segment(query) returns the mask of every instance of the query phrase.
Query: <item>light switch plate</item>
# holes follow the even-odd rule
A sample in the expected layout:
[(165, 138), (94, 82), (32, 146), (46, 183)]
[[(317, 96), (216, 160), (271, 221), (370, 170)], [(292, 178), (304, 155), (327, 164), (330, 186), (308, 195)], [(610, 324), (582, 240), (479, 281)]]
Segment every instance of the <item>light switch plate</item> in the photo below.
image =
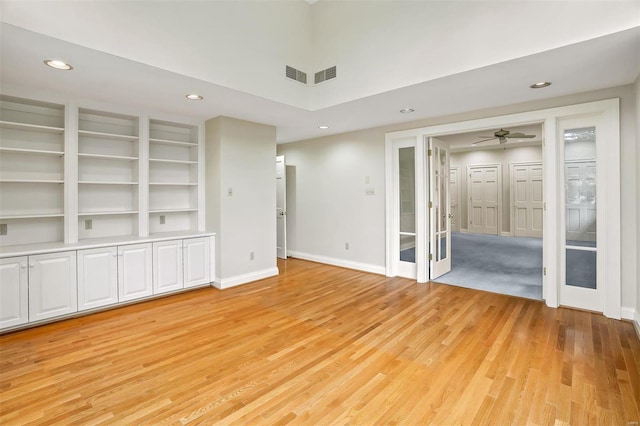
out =
[(159, 219), (160, 224), (165, 224), (165, 220), (166, 220), (164, 215), (161, 215), (160, 214)]
[(85, 222), (85, 230), (92, 230), (92, 219), (87, 219), (83, 222)]
[(8, 229), (8, 228), (7, 224), (0, 224), (0, 235), (7, 235)]

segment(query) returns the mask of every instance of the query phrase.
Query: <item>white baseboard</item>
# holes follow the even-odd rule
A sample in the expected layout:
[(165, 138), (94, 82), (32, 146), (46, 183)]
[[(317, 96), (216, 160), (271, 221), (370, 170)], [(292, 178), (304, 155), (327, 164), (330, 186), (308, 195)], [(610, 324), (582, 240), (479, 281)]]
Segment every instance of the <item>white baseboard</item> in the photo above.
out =
[(289, 254), (291, 257), (321, 263), (367, 272), (383, 275), (386, 274), (385, 267), (371, 264), (356, 262), (335, 258), (295, 251), (290, 251)]
[(621, 309), (621, 319), (631, 320), (638, 336), (640, 339), (640, 310), (629, 307), (624, 307), (624, 305)]
[(213, 286), (219, 289), (224, 289), (244, 284), (266, 278), (279, 275), (279, 271), (277, 267), (273, 267), (249, 273), (222, 279), (217, 277), (213, 283)]
[(510, 237), (512, 236), (510, 232), (501, 232), (501, 236), (506, 237)]

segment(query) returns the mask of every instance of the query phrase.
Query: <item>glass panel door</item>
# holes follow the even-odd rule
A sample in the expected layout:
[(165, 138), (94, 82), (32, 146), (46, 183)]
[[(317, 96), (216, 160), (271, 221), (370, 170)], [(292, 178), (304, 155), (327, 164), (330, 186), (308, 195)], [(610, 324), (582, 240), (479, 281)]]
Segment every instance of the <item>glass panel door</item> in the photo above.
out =
[(399, 258), (398, 265), (398, 275), (410, 278), (416, 278), (416, 235), (415, 176), (415, 146), (400, 146), (397, 150), (397, 186), (398, 201), (397, 205), (398, 223), (398, 254)]
[(430, 198), (430, 221), (431, 225), (429, 263), (430, 279), (434, 279), (450, 271), (451, 267), (450, 222), (452, 216), (450, 211), (449, 176), (450, 171), (449, 150), (447, 144), (435, 138), (430, 138), (430, 145)]
[(594, 119), (585, 118), (563, 120), (560, 127), (563, 156), (564, 194), (563, 222), (564, 226), (563, 274), (560, 292), (560, 304), (602, 312), (603, 308), (598, 279), (598, 266), (599, 262), (598, 241), (597, 162), (596, 150), (597, 130)]

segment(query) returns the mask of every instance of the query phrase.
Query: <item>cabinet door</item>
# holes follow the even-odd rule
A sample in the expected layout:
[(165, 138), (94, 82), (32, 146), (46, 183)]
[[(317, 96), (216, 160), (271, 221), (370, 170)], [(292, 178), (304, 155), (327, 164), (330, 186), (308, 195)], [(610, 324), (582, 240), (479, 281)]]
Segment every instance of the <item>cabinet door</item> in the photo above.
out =
[(118, 283), (119, 301), (122, 302), (136, 299), (152, 295), (152, 247), (150, 243), (140, 244), (121, 246), (118, 247)]
[(28, 322), (28, 281), (27, 260), (26, 256), (12, 258), (0, 259), (0, 329), (20, 325)]
[(78, 310), (80, 311), (118, 303), (117, 266), (117, 246), (104, 248), (81, 250), (77, 252), (78, 260)]
[(77, 306), (76, 251), (29, 256), (29, 321), (36, 321), (76, 312)]
[(183, 241), (184, 249), (184, 288), (210, 283), (210, 276), (209, 237), (186, 239)]
[(183, 279), (182, 240), (176, 240), (174, 241), (166, 241), (153, 243), (153, 292), (156, 294), (167, 292), (183, 288)]

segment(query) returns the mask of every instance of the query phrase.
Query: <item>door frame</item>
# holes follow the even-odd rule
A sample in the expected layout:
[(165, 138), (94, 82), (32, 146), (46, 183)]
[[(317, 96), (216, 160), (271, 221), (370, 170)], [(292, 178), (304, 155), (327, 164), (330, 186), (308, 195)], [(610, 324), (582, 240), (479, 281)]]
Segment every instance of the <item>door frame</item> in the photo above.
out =
[[(502, 173), (502, 164), (498, 163), (492, 163), (488, 164), (477, 164), (467, 165), (466, 170), (466, 183), (467, 197), (469, 197), (470, 190), (471, 170), (475, 168), (491, 168), (495, 167), (497, 170), (497, 216), (496, 220), (497, 222), (496, 233), (497, 237), (502, 235), (502, 211), (503, 205), (502, 194), (503, 190)], [(471, 203), (467, 199), (467, 222), (470, 222), (471, 214)], [(471, 234), (475, 234), (477, 233), (472, 231), (468, 223), (467, 224), (467, 232)], [(483, 234), (486, 235), (494, 235), (492, 234)]]
[[(510, 204), (509, 208), (510, 220), (510, 230), (509, 232), (511, 236), (515, 236), (515, 206), (514, 185), (513, 185), (515, 176), (514, 169), (519, 166), (530, 166), (539, 165), (543, 168), (543, 163), (541, 159), (540, 161), (518, 161), (509, 163), (509, 190)], [(543, 174), (543, 191), (544, 189), (544, 172)], [(543, 223), (543, 230), (544, 228), (544, 221)], [(544, 192), (543, 194), (543, 200), (544, 198)]]
[(390, 240), (394, 215), (392, 202), (394, 193), (391, 164), (391, 145), (395, 139), (408, 138), (416, 141), (416, 187), (422, 186), (417, 192), (416, 204), (418, 217), (417, 232), (417, 249), (418, 267), (417, 282), (427, 282), (427, 276), (424, 272), (425, 257), (418, 257), (421, 246), (427, 236), (425, 231), (426, 215), (419, 210), (424, 203), (424, 183), (421, 178), (426, 179), (424, 160), (425, 141), (432, 137), (510, 126), (542, 123), (544, 136), (542, 150), (544, 203), (543, 254), (543, 264), (547, 271), (543, 278), (543, 298), (549, 307), (559, 307), (559, 288), (561, 268), (558, 236), (560, 231), (561, 208), (559, 188), (561, 176), (557, 166), (560, 159), (560, 150), (557, 131), (560, 119), (585, 115), (600, 114), (607, 130), (608, 138), (599, 138), (598, 160), (601, 164), (602, 184), (615, 190), (604, 191), (599, 206), (606, 207), (606, 219), (602, 226), (602, 234), (608, 237), (601, 242), (601, 251), (604, 255), (603, 274), (608, 278), (603, 284), (603, 312), (606, 317), (621, 319), (621, 226), (620, 217), (621, 207), (620, 180), (620, 98), (605, 100), (539, 110), (438, 125), (386, 133), (385, 137), (386, 193), (386, 276), (396, 276), (390, 266), (391, 252)]

